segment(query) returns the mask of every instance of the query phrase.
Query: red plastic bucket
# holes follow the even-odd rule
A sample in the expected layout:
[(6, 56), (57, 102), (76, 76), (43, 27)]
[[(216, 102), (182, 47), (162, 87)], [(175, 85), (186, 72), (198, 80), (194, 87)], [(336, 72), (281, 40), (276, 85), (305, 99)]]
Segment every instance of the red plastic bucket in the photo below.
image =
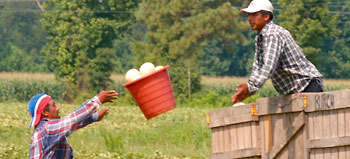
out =
[(133, 97), (147, 119), (151, 119), (151, 118), (161, 114), (170, 110), (176, 107), (175, 97), (173, 91), (169, 75), (167, 69), (171, 66), (167, 65), (161, 69), (150, 74), (140, 78), (134, 81), (129, 82), (123, 85), (123, 87), (126, 87)]

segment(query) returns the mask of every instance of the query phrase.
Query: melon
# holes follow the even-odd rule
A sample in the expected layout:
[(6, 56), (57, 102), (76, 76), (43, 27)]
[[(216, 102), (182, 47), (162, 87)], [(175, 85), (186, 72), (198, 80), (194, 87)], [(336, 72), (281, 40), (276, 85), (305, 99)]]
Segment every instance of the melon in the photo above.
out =
[(157, 71), (165, 67), (163, 66), (157, 66), (157, 68), (156, 66), (154, 70)]
[(142, 64), (140, 68), (140, 72), (141, 76), (145, 76), (149, 74), (150, 74), (156, 70), (153, 69), (155, 69), (154, 65), (152, 63), (148, 62), (147, 62), (143, 64)]
[(136, 80), (136, 79), (141, 77), (140, 72), (136, 69), (131, 69), (126, 73), (125, 77), (127, 82), (129, 82), (135, 80)]

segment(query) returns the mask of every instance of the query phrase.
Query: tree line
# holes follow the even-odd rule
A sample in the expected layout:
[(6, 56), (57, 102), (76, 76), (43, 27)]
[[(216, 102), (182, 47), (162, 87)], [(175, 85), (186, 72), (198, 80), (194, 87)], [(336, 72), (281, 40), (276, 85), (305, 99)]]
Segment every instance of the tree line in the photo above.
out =
[[(0, 2), (0, 71), (15, 72), (53, 72), (59, 80), (66, 82), (70, 88), (70, 92), (74, 97), (80, 91), (95, 91), (105, 88), (112, 83), (109, 77), (111, 73), (124, 73), (129, 69), (137, 67), (146, 62), (151, 62), (157, 65), (164, 65), (169, 64), (173, 87), (178, 98), (183, 99), (190, 97), (192, 93), (201, 90), (200, 79), (201, 75), (216, 76), (249, 76), (254, 54), (254, 37), (256, 33), (250, 29), (247, 20), (247, 16), (239, 13), (239, 9), (248, 5), (250, 1), (246, 0), (198, 0), (194, 1), (180, 0), (99, 0), (51, 0), (41, 2), (43, 12), (34, 1)], [(290, 31), (292, 35), (303, 50), (308, 59), (313, 62), (326, 78), (350, 78), (350, 1), (332, 0), (302, 0), (298, 1), (278, 0), (271, 0), (275, 8), (273, 21)]]

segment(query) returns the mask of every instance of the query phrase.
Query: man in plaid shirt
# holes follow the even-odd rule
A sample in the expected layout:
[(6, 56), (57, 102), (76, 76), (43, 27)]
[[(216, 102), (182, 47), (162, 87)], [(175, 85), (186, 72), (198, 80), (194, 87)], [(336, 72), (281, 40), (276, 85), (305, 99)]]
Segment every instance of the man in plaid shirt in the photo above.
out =
[(256, 43), (255, 48), (255, 56), (251, 75), (247, 83), (237, 85), (236, 93), (231, 97), (233, 103), (241, 102), (262, 87), (266, 80), (270, 77), (274, 87), (282, 95), (302, 92), (323, 92), (323, 87), (322, 76), (313, 64), (308, 60), (307, 60), (300, 47), (296, 43), (288, 31), (272, 22), (273, 16), (273, 6), (269, 0), (254, 0), (249, 4), (248, 8), (241, 9), (241, 13), (248, 13), (248, 20), (252, 29), (258, 32), (255, 38)]
[(30, 125), (31, 127), (35, 127), (31, 140), (29, 155), (29, 159), (69, 159), (73, 158), (73, 151), (71, 147), (68, 142), (67, 137), (76, 130), (94, 122), (100, 121), (107, 114), (110, 107), (107, 107), (98, 112), (95, 112), (101, 104), (108, 102), (114, 102), (115, 99), (118, 99), (118, 93), (112, 90), (110, 91), (102, 91), (97, 95), (91, 99), (86, 101), (78, 108), (70, 114), (65, 117), (61, 119), (59, 115), (59, 107), (55, 103), (49, 95), (42, 93), (38, 94), (31, 98), (28, 108), (32, 116), (32, 119)]

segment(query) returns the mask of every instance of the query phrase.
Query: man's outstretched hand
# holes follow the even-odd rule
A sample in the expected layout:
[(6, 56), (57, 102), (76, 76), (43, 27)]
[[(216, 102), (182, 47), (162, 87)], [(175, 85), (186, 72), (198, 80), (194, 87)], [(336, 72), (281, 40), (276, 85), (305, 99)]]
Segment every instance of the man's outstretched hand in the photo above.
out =
[(118, 94), (117, 92), (113, 90), (108, 90), (110, 91), (101, 91), (97, 96), (102, 104), (108, 102), (109, 102), (113, 103), (114, 101), (114, 100), (118, 99)]
[(236, 89), (237, 93), (236, 93), (231, 97), (231, 101), (234, 103), (242, 102), (245, 99), (250, 96), (249, 89), (248, 91), (248, 86), (245, 82), (245, 84), (239, 84), (237, 85), (238, 89)]
[(109, 111), (110, 107), (107, 107), (98, 112), (98, 121), (101, 121), (102, 120), (104, 116), (108, 114), (108, 109)]

